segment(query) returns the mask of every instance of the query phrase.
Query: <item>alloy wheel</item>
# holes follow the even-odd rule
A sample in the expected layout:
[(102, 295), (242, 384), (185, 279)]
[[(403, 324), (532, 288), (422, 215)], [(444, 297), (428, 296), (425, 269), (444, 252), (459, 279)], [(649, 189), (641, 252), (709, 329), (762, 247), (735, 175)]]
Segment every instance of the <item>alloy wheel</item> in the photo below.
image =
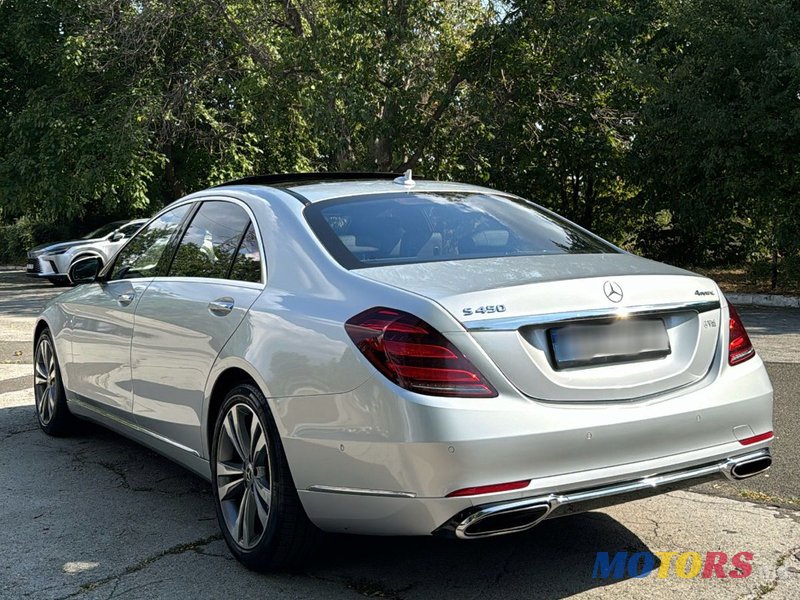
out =
[(52, 344), (49, 338), (43, 337), (38, 343), (34, 366), (34, 385), (36, 406), (39, 419), (44, 426), (48, 425), (52, 419), (56, 409), (57, 397), (56, 362)]
[(225, 524), (232, 539), (243, 549), (251, 549), (261, 540), (267, 527), (272, 499), (273, 483), (271, 461), (265, 429), (254, 410), (243, 401), (232, 405), (224, 417), (217, 442), (216, 463), (216, 486)]

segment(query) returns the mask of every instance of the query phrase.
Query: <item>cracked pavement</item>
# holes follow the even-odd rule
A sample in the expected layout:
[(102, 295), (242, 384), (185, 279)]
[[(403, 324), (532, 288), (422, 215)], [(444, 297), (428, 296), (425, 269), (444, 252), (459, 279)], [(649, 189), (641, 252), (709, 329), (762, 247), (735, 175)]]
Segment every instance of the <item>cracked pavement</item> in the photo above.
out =
[[(466, 542), (426, 538), (376, 538), (326, 535), (315, 558), (300, 572), (259, 576), (234, 562), (219, 534), (208, 484), (163, 458), (115, 434), (87, 424), (78, 435), (64, 439), (47, 438), (36, 427), (31, 389), (30, 340), (33, 318), (44, 301), (59, 290), (0, 271), (0, 573), (0, 598), (95, 599), (151, 597), (198, 598), (356, 598), (419, 599), (562, 598), (737, 598), (797, 599), (800, 595), (800, 506), (788, 501), (800, 495), (796, 437), (800, 429), (796, 411), (800, 353), (792, 334), (800, 330), (800, 314), (781, 312), (778, 319), (759, 313), (754, 342), (769, 364), (776, 391), (776, 422), (780, 423), (776, 462), (770, 478), (757, 477), (743, 485), (713, 484), (577, 516), (549, 521), (524, 534)], [(614, 552), (753, 552), (753, 572), (748, 578), (678, 578), (673, 563), (667, 578), (658, 578), (657, 569), (645, 578), (591, 579), (597, 551)], [(743, 492), (761, 503), (744, 501)], [(745, 320), (756, 311), (741, 311)]]

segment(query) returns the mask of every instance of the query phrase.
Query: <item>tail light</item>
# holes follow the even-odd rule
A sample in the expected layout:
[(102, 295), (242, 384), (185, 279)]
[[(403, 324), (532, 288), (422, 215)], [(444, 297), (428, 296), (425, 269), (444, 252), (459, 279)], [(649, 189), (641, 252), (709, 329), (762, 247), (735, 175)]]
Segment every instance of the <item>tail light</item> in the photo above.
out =
[(743, 324), (738, 314), (733, 305), (728, 304), (730, 316), (729, 325), (730, 334), (729, 337), (729, 354), (728, 361), (731, 366), (739, 364), (751, 358), (755, 355), (755, 350)]
[(399, 386), (417, 393), (438, 396), (494, 397), (498, 394), (472, 363), (451, 343), (440, 333), (424, 321), (408, 313), (386, 308), (373, 308), (356, 315), (345, 323), (347, 333), (365, 357), (385, 376)]

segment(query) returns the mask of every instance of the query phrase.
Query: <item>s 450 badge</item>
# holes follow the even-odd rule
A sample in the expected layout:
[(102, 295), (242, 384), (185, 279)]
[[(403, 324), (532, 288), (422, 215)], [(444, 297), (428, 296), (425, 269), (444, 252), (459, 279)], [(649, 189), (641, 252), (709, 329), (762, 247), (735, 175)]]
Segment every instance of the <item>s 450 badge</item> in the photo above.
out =
[(506, 306), (502, 304), (498, 304), (496, 305), (489, 305), (481, 306), (473, 308), (463, 308), (462, 310), (463, 316), (468, 316), (490, 314), (501, 313), (506, 311)]

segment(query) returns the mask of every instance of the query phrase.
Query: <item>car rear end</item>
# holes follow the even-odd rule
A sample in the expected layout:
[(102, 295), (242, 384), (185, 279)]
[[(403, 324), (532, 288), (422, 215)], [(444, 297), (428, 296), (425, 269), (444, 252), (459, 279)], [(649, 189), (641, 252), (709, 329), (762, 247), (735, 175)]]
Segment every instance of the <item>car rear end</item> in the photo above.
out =
[[(511, 204), (498, 211), (488, 202), (430, 194), (441, 212), (428, 211), (426, 228), (408, 212), (425, 205), (425, 191), (413, 198), (405, 195), (379, 208), (384, 234), (362, 230), (358, 219), (371, 208), (362, 202), (357, 216), (347, 221), (349, 208), (332, 203), (327, 215), (321, 205), (309, 219), (317, 232), (327, 222), (339, 241), (320, 235), (327, 248), (365, 284), (392, 289), (431, 302), (424, 316), (402, 306), (359, 306), (347, 321), (345, 331), (371, 375), (367, 382), (337, 399), (338, 406), (368, 407), (380, 436), (365, 441), (356, 436), (306, 447), (299, 489), (309, 515), (322, 528), (367, 533), (438, 533), (468, 538), (520, 531), (546, 518), (587, 510), (699, 483), (714, 477), (745, 478), (769, 468), (772, 431), (772, 387), (738, 316), (712, 281), (684, 271), (629, 255), (540, 209), (526, 207), (538, 224), (526, 230), (512, 225), (527, 218)], [(405, 230), (389, 235), (393, 219), (405, 220)], [(465, 224), (448, 203), (474, 220)], [(448, 243), (447, 236), (460, 229), (458, 242)], [(289, 440), (286, 452), (291, 452), (299, 441)]]

